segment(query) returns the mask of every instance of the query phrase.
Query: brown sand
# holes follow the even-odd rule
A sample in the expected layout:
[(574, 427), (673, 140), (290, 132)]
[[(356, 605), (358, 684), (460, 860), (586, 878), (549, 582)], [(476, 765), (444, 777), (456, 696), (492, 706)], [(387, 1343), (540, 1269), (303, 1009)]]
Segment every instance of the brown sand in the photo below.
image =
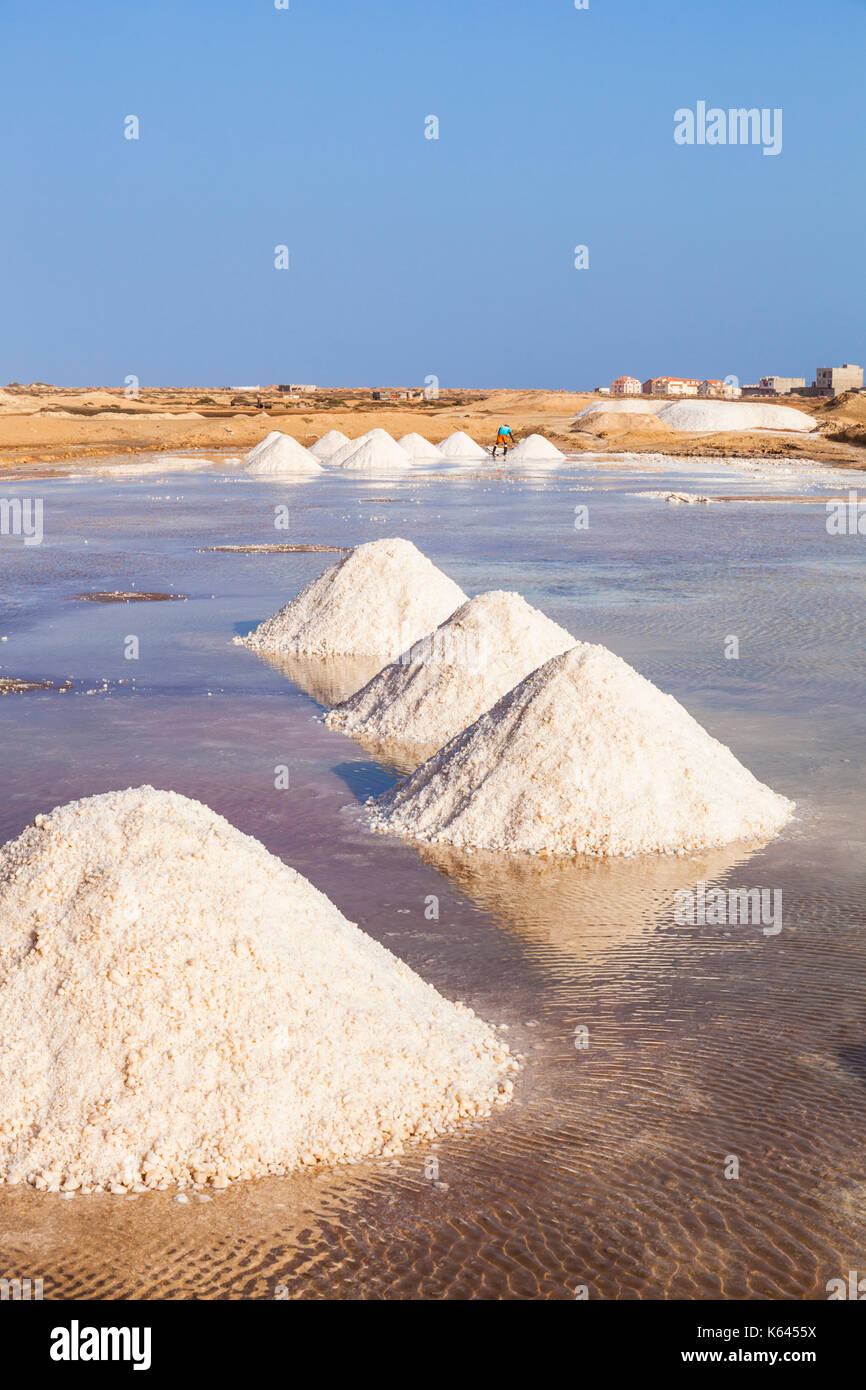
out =
[[(818, 459), (827, 464), (863, 466), (862, 446), (866, 443), (866, 397), (850, 393), (828, 403), (797, 399), (796, 406), (815, 415), (822, 433), (811, 438), (748, 433), (702, 435), (674, 434), (651, 416), (631, 415), (624, 421), (605, 409), (606, 399), (593, 393), (531, 390), (448, 391), (435, 401), (374, 401), (370, 390), (322, 390), (316, 395), (292, 401), (269, 387), (260, 393), (267, 409), (256, 409), (256, 394), (209, 388), (143, 390), (137, 399), (126, 398), (121, 388), (76, 390), (33, 384), (0, 388), (0, 466), (142, 452), (210, 451), (222, 455), (244, 455), (272, 429), (286, 431), (307, 447), (333, 427), (354, 438), (376, 425), (397, 437), (416, 430), (435, 443), (461, 428), (485, 445), (492, 445), (499, 423), (511, 423), (517, 438), (537, 431), (567, 452), (662, 452), (674, 455), (742, 456), (747, 455)], [(575, 427), (574, 416), (588, 403), (599, 406), (599, 414)]]

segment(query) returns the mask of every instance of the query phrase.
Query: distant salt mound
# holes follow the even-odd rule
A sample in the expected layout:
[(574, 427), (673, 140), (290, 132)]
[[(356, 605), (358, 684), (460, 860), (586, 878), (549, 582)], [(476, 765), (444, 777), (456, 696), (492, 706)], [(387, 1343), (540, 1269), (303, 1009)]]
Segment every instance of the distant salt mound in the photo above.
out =
[(339, 465), (343, 470), (368, 472), (391, 471), (405, 469), (411, 465), (411, 459), (405, 450), (384, 430), (374, 429), (363, 442), (359, 443)]
[(260, 476), (321, 472), (321, 466), (316, 458), (293, 438), (278, 431), (273, 431), (247, 455), (248, 473)]
[(469, 435), (462, 431), (456, 431), (438, 446), (441, 455), (448, 459), (473, 460), (487, 459), (487, 452), (472, 439)]
[(791, 817), (793, 804), (757, 781), (724, 746), (712, 738), (672, 696), (663, 693), (614, 654), (600, 646), (579, 643), (532, 674), (371, 808), (373, 827), (432, 843), (447, 842), (461, 847), (549, 854), (623, 855), (689, 852), (774, 833)]
[(403, 744), (437, 748), (471, 723), (530, 672), (576, 643), (571, 635), (514, 592), (488, 591), (466, 602), (435, 630), (373, 677), (364, 688), (329, 713), (325, 721), (331, 728), (377, 740), (393, 740)]
[(350, 442), (347, 436), (338, 430), (332, 429), (320, 438), (317, 442), (310, 446), (309, 452), (321, 460), (330, 460), (335, 453), (346, 444)]
[(403, 436), (398, 443), (413, 460), (420, 460), (431, 461), (441, 459), (442, 455), (440, 449), (418, 433), (413, 432)]
[(618, 399), (600, 398), (598, 402), (593, 402), (585, 407), (574, 416), (574, 421), (580, 421), (600, 412), (611, 414), (657, 414), (665, 408), (666, 401), (658, 399), (653, 399), (647, 396), (642, 396), (636, 399)]
[(350, 921), (304, 877), (204, 805), (180, 795), (146, 786), (88, 797), (37, 816), (17, 839), (0, 848), (0, 1039), (0, 1185), (28, 1183), (48, 1192), (127, 1191), (248, 1179), (403, 1150), (404, 1143), (430, 1140), (510, 1099), (516, 1065), (503, 1041), (469, 1008), (449, 1001)]
[(566, 455), (544, 437), (538, 434), (531, 434), (520, 441), (508, 456), (513, 462), (524, 459), (536, 461), (562, 461)]
[(235, 638), (235, 643), (260, 651), (296, 653), (326, 657), (343, 655), (380, 656), (384, 662), (392, 660), (429, 633), (468, 598), (463, 591), (407, 540), (395, 538), (375, 541), (355, 547), (347, 556), (305, 587), (298, 596), (244, 638)]
[(764, 430), (811, 432), (816, 429), (816, 422), (808, 413), (791, 407), (760, 403), (704, 399), (678, 401), (666, 405), (659, 413), (659, 419), (668, 427), (676, 431), (701, 433)]

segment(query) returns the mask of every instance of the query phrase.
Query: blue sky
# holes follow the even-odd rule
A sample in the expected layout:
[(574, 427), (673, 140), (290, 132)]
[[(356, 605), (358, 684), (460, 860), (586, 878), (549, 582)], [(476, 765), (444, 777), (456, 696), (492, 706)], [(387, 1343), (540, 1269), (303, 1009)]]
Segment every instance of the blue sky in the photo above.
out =
[[(0, 0), (4, 215), (0, 220), (0, 380), (119, 385), (132, 373), (145, 385), (292, 381), (358, 385), (419, 384), (432, 373), (445, 385), (589, 388), (622, 373), (709, 376), (808, 375), (819, 365), (866, 360), (863, 56), (866, 51), (866, 0), (729, 0), (717, 6), (679, 0), (593, 0), (580, 12), (570, 0), (292, 0), (288, 11), (267, 0), (40, 0)], [(720, 107), (783, 108), (783, 149), (776, 158), (753, 146), (683, 147), (673, 143), (674, 111), (702, 100)], [(290, 247), (291, 269), (274, 269), (274, 247)], [(140, 119), (140, 140), (123, 138), (128, 114)], [(589, 269), (574, 270), (577, 244), (589, 247)], [(428, 115), (439, 117), (439, 140), (424, 139)]]

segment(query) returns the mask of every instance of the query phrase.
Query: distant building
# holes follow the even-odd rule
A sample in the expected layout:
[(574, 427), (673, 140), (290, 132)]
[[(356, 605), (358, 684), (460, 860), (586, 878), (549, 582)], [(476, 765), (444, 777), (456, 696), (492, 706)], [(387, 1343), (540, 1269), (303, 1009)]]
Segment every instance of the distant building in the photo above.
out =
[(715, 379), (706, 379), (699, 384), (698, 393), (699, 397), (730, 399), (738, 399), (742, 393), (740, 387), (732, 382)]
[(316, 393), (318, 389), (316, 385), (303, 385), (289, 384), (291, 385), (280, 384), (277, 388), (278, 392), (289, 394), (312, 394)]
[(642, 384), (642, 393), (654, 396), (698, 396), (700, 384), (699, 379), (686, 379), (665, 376), (651, 379)]
[(759, 386), (768, 393), (779, 395), (789, 394), (806, 386), (805, 378), (798, 378), (774, 376), (765, 376), (760, 379)]
[(839, 367), (826, 367), (817, 369), (814, 385), (817, 390), (837, 394), (849, 390), (859, 390), (863, 388), (864, 375), (862, 367), (850, 364), (844, 364)]
[(640, 380), (630, 376), (622, 376), (612, 382), (610, 386), (610, 394), (613, 396), (628, 396), (641, 394), (642, 388)]
[(611, 387), (599, 386), (595, 388), (595, 394), (610, 395), (611, 393)]

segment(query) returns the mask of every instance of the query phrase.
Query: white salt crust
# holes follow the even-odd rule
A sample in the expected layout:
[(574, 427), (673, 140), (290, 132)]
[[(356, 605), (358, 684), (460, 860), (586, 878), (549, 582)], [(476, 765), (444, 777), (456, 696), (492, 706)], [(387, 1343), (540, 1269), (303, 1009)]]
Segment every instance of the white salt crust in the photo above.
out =
[(399, 1151), (407, 1141), (430, 1139), (510, 1098), (515, 1064), (499, 1039), (469, 1008), (447, 1001), (394, 956), (351, 923), (308, 881), (204, 805), (174, 793), (143, 787), (78, 800), (42, 816), (0, 851), (0, 1184), (28, 1183), (53, 1192), (128, 1191), (134, 1188), (228, 1182)]
[(304, 588), (299, 595), (245, 637), (233, 640), (253, 650), (327, 656), (350, 655), (381, 656), (383, 663), (393, 659), (431, 631), (467, 599), (465, 593), (409, 541), (395, 537), (360, 545)]
[(368, 810), (374, 828), (432, 843), (541, 854), (632, 855), (640, 853), (683, 853), (775, 833), (793, 814), (794, 804), (762, 784), (724, 746), (710, 736), (672, 696), (663, 693), (622, 660), (601, 646), (581, 643), (542, 666)]
[(471, 723), (535, 668), (574, 645), (576, 639), (514, 592), (490, 591), (463, 603), (441, 626), (376, 674), (365, 687), (327, 714), (325, 722), (332, 728), (378, 740), (393, 739), (403, 744), (440, 746)]
[(487, 451), (479, 445), (467, 434), (462, 431), (456, 431), (437, 446), (441, 454), (447, 459), (478, 460), (488, 458)]
[(267, 476), (272, 475), (322, 472), (321, 465), (313, 455), (293, 438), (278, 431), (273, 431), (246, 456), (248, 466), (247, 470), (250, 474)]

